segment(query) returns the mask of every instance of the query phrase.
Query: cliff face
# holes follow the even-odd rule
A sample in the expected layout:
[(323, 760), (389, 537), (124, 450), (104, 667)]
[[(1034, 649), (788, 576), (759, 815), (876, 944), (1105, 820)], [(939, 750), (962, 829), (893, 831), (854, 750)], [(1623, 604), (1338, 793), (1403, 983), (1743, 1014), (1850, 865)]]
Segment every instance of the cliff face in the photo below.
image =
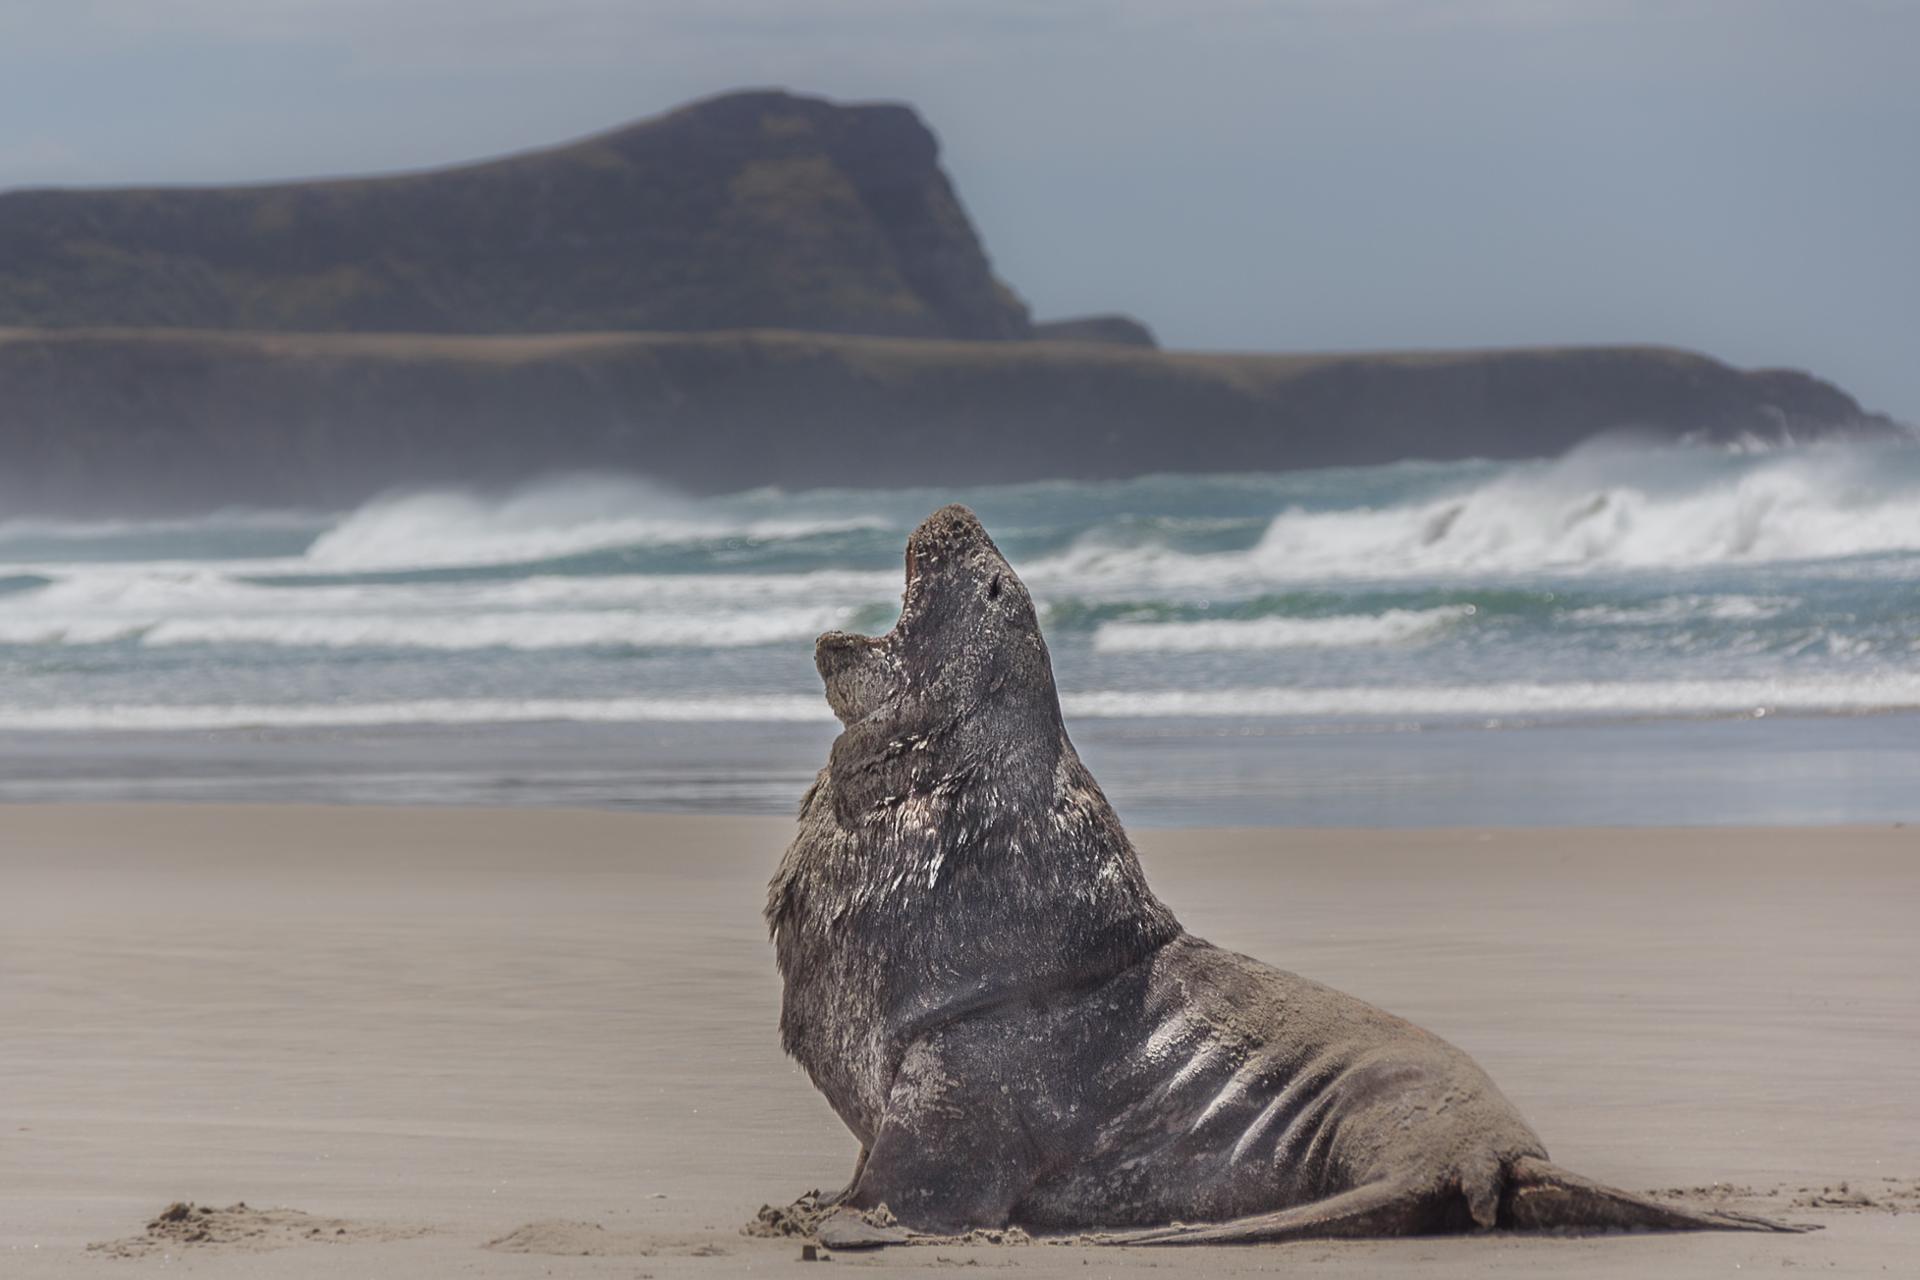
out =
[(992, 274), (978, 238), (940, 166), (935, 138), (908, 107), (846, 106), (772, 91), (721, 97), (575, 144), (472, 166), (390, 177), (229, 188), (23, 191), (0, 194), (0, 325), (470, 333), (766, 327), (926, 337), (1023, 338), (1031, 333), (1024, 304)]
[(1746, 373), (1697, 355), (1651, 347), (1309, 357), (1189, 355), (1086, 345), (885, 340), (770, 333), (473, 338), (175, 333), (0, 332), (0, 512), (162, 514), (233, 505), (342, 507), (397, 486), (513, 483), (541, 473), (592, 468), (634, 470), (697, 492), (776, 484), (789, 487), (965, 484), (1374, 463), (1406, 458), (1548, 457), (1609, 428), (1720, 439), (1894, 430), (1827, 383), (1791, 372)]

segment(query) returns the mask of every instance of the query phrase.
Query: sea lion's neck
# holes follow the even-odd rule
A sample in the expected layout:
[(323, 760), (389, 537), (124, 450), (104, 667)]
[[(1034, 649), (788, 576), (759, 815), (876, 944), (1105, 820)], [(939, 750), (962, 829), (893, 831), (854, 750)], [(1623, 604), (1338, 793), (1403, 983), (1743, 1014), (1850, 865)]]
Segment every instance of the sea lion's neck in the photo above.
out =
[(1169, 911), (1151, 894), (1130, 843), (1099, 789), (1064, 739), (1047, 786), (1033, 789), (1025, 776), (1014, 782), (992, 767), (951, 794), (908, 798), (867, 847), (867, 858), (885, 887), (877, 909), (911, 925), (908, 950), (920, 961), (911, 972), (894, 971), (886, 1007), (897, 1034), (907, 1034), (1003, 1000), (1085, 985), (1129, 967), (1180, 930)]
[[(1085, 987), (1134, 965), (1181, 932), (1175, 917), (1152, 895), (1121, 824), (1062, 734), (1049, 773), (1002, 769), (1006, 761), (985, 761), (948, 786), (912, 792), (843, 824), (833, 803), (831, 770), (810, 795), (797, 839), (774, 882), (768, 909), (786, 985), (786, 1044), (833, 1099), (841, 1064), (820, 1059), (849, 1051), (848, 1037), (864, 1042), (867, 1068), (845, 1087), (881, 1092), (906, 1044), (928, 1029), (1006, 1001)], [(832, 1022), (836, 1036), (814, 1034)]]

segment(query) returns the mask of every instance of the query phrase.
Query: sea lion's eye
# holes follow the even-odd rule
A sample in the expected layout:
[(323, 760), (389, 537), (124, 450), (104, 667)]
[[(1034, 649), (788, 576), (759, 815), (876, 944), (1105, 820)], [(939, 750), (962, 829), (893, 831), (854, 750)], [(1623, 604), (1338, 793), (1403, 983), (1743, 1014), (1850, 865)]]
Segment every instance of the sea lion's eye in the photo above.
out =
[(1002, 583), (1002, 576), (997, 574), (991, 580), (987, 593), (988, 600), (995, 600), (999, 597)]

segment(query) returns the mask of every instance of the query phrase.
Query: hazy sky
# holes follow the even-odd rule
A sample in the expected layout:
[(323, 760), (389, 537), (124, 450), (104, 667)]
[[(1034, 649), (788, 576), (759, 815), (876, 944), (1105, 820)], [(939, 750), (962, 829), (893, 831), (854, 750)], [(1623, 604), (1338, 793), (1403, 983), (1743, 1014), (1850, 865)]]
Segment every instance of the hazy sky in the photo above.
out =
[(1306, 349), (1652, 340), (1698, 348), (1737, 363), (1807, 366), (1909, 422), (1920, 412), (1920, 0), (536, 0), (0, 0), (0, 185), (253, 180), (445, 163), (568, 139), (728, 88), (768, 84), (845, 99), (907, 99), (927, 116), (997, 267), (1044, 317), (1119, 308), (1148, 320), (1168, 345), (1199, 348)]

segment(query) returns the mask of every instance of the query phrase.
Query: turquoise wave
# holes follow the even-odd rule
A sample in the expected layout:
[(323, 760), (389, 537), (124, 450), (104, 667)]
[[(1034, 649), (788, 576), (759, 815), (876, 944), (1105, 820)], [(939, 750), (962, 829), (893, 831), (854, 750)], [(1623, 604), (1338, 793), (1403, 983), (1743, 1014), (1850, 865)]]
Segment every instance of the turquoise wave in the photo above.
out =
[(1039, 483), (990, 489), (749, 493), (694, 500), (634, 480), (553, 480), (505, 494), (401, 494), (336, 515), (239, 513), (158, 524), (0, 524), (0, 702), (45, 723), (159, 723), (138, 707), (181, 704), (209, 724), (233, 719), (217, 709), (269, 706), (380, 707), (531, 706), (634, 699), (649, 705), (793, 708), (818, 701), (810, 640), (826, 628), (884, 632), (897, 615), (905, 534), (932, 508), (954, 499), (976, 507), (1039, 602), (1063, 690), (1100, 691), (1098, 706), (1152, 715), (1231, 711), (1240, 690), (1268, 690), (1247, 713), (1338, 717), (1340, 706), (1492, 706), (1472, 690), (1499, 684), (1517, 705), (1598, 706), (1575, 685), (1671, 691), (1675, 713), (1726, 700), (1699, 690), (1785, 689), (1782, 705), (1817, 706), (1825, 688), (1851, 710), (1920, 669), (1920, 447), (1875, 445), (1739, 454), (1711, 450), (1587, 451), (1550, 463), (1413, 464), (1272, 476), (1155, 477), (1107, 484)]

